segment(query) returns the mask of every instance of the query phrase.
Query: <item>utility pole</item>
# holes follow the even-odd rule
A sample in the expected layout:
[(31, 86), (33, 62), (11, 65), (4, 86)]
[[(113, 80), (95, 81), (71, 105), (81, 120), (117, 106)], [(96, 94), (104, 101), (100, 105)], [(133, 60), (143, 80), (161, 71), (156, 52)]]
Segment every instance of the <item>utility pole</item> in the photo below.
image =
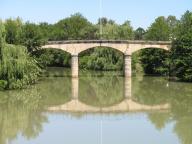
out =
[(99, 24), (100, 38), (102, 40), (103, 31), (102, 20), (102, 12), (103, 14), (102, 8), (103, 10), (102, 4), (102, 0), (100, 0), (100, 15)]

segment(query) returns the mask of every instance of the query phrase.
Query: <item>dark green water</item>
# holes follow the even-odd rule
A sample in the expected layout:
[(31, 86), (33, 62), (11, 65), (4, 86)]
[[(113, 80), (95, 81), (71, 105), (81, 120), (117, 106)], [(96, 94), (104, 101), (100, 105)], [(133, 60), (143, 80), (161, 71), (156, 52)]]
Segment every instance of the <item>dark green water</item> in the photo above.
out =
[[(21, 90), (0, 92), (0, 144), (65, 144), (129, 144), (192, 144), (192, 84), (188, 83), (174, 82), (168, 82), (164, 77), (134, 77), (131, 79), (124, 79), (120, 73), (112, 72), (81, 72), (79, 79), (73, 79), (69, 76), (71, 71), (60, 69), (50, 69), (46, 75), (50, 77), (42, 77), (38, 84), (34, 85), (27, 89)], [(126, 99), (137, 103), (137, 107), (130, 104), (128, 110), (124, 111), (116, 111), (114, 107), (110, 112), (85, 112), (81, 112), (51, 111), (47, 110), (51, 107), (56, 107), (68, 103), (74, 99), (78, 99), (78, 101), (89, 106), (93, 106), (97, 108), (103, 108), (117, 105)], [(143, 105), (153, 107), (167, 104), (169, 107), (162, 109), (161, 108), (154, 110), (152, 108), (147, 110), (142, 107)]]

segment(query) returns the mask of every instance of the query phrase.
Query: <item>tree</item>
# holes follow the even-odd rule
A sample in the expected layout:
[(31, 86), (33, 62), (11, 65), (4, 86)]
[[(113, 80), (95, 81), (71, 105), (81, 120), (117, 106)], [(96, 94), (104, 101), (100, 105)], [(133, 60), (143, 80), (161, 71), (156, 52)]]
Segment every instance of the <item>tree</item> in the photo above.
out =
[(114, 24), (114, 21), (111, 20), (109, 20), (105, 17), (101, 17), (103, 18), (99, 18), (98, 23), (99, 26), (101, 23), (102, 26), (106, 26), (106, 24), (110, 23), (108, 22), (111, 21), (111, 23), (109, 24)]
[(44, 42), (45, 44), (46, 39), (44, 38), (38, 25), (31, 23), (27, 22), (27, 24), (26, 22), (22, 29), (21, 44), (27, 47), (28, 51), (28, 52), (32, 53), (34, 51), (39, 49)]
[(107, 39), (112, 40), (119, 39), (119, 28), (117, 24), (111, 24), (107, 23), (104, 27), (103, 25), (102, 37), (103, 39)]
[(164, 75), (168, 75), (169, 73), (169, 53), (164, 50), (152, 48), (148, 49), (141, 50), (140, 57), (141, 62), (144, 69), (144, 72), (147, 74)]
[[(2, 61), (3, 57), (2, 52), (3, 54), (3, 48), (5, 45), (5, 28), (1, 20), (0, 21), (0, 67), (2, 65)], [(0, 90), (5, 88), (7, 84), (7, 82), (2, 80), (1, 81), (1, 77), (0, 79)], [(3, 70), (0, 70), (0, 74), (1, 72)]]
[[(124, 24), (120, 25), (116, 24), (113, 20), (109, 20), (106, 18), (102, 18), (100, 19), (102, 26), (102, 38), (105, 39), (115, 40), (120, 39), (128, 40), (129, 39), (133, 39), (134, 36), (133, 29), (130, 24), (130, 21), (126, 21)], [(99, 25), (100, 23), (97, 24), (99, 30), (100, 25)], [(98, 32), (97, 35), (99, 35)]]
[(6, 88), (9, 89), (13, 89), (22, 88), (29, 84), (35, 83), (37, 81), (40, 71), (39, 67), (37, 65), (36, 61), (28, 55), (26, 48), (22, 46), (16, 45), (5, 44), (2, 50), (2, 58), (0, 66), (0, 79), (6, 82), (7, 83)]
[(2, 89), (6, 89), (4, 88), (10, 89), (21, 88), (36, 81), (38, 76), (40, 72), (40, 70), (33, 58), (30, 57), (27, 52), (25, 47), (17, 45), (18, 46), (14, 45), (6, 44), (5, 41), (5, 36), (6, 38), (4, 25), (0, 21), (0, 88)]
[(80, 57), (80, 67), (84, 69), (102, 70), (122, 70), (123, 66), (123, 54), (120, 52), (119, 52), (116, 50), (104, 47), (100, 48), (95, 48), (89, 55), (85, 55), (83, 53), (80, 55), (84, 55), (83, 57)]
[(173, 45), (171, 50), (172, 62), (172, 70), (180, 80), (187, 81), (192, 81), (192, 42), (192, 12), (188, 11), (182, 16), (178, 26), (176, 38), (173, 42)]
[(124, 40), (122, 39), (126, 40), (129, 40), (134, 38), (134, 34), (133, 29), (131, 26), (130, 21), (127, 21), (119, 27), (119, 38), (118, 39)]
[(142, 28), (140, 27), (136, 29), (134, 33), (135, 37), (133, 38), (136, 40), (143, 40), (145, 32), (146, 31)]
[(71, 15), (71, 17), (61, 20), (54, 26), (61, 30), (60, 32), (62, 36), (61, 38), (62, 40), (73, 39), (77, 39), (75, 40), (82, 39), (94, 39), (95, 37), (96, 27), (95, 27), (84, 17), (81, 14), (77, 13), (73, 15)]
[(52, 24), (48, 24), (47, 22), (43, 22), (38, 25), (40, 30), (40, 32), (42, 36), (45, 40), (49, 40), (54, 36), (53, 31), (54, 31), (53, 26)]
[(178, 24), (179, 22), (176, 18), (175, 16), (171, 16), (171, 15), (167, 17), (167, 22), (169, 29), (169, 40), (174, 40), (176, 37)]
[(44, 68), (47, 66), (52, 67), (50, 66), (57, 67), (69, 67), (70, 65), (71, 59), (71, 55), (68, 53), (61, 50), (49, 49), (42, 49), (44, 50), (37, 51), (34, 54), (36, 58), (36, 59), (40, 65)]
[[(122, 53), (119, 52), (110, 48), (102, 47), (104, 48), (96, 48), (93, 50), (88, 50), (88, 51), (81, 54), (82, 57), (80, 59), (80, 68), (86, 69), (103, 70), (122, 70), (123, 68), (123, 57)], [(129, 21), (126, 21), (124, 24), (120, 25), (117, 24), (112, 20), (105, 18), (100, 18), (99, 21), (97, 25), (98, 29), (97, 33), (97, 37), (99, 37), (99, 32), (100, 22), (102, 25), (102, 37), (100, 38), (112, 40), (123, 39), (127, 40), (128, 39), (133, 39), (134, 36), (133, 29), (131, 26)]]
[[(4, 25), (0, 19), (0, 56), (3, 56), (2, 55), (2, 49), (5, 42), (5, 29)], [(3, 57), (0, 57), (1, 58)], [(2, 59), (0, 59), (0, 60), (1, 60)]]
[(169, 27), (167, 21), (165, 17), (161, 16), (162, 17), (158, 17), (155, 21), (149, 28), (146, 33), (145, 38), (147, 40), (161, 41), (165, 41), (169, 40)]
[(16, 20), (12, 19), (8, 19), (5, 21), (6, 37), (6, 42), (9, 44), (19, 44), (21, 39), (22, 27), (23, 24), (22, 23), (21, 19), (19, 18), (15, 19)]
[[(164, 75), (169, 73), (169, 55), (166, 51), (159, 49), (155, 49), (151, 48), (153, 49), (146, 49), (141, 51), (141, 61), (144, 68), (145, 73), (150, 74), (157, 74)], [(155, 21), (148, 29), (144, 37), (147, 40), (162, 41), (166, 41), (170, 39), (170, 28), (166, 18), (161, 16), (162, 17), (158, 17)]]

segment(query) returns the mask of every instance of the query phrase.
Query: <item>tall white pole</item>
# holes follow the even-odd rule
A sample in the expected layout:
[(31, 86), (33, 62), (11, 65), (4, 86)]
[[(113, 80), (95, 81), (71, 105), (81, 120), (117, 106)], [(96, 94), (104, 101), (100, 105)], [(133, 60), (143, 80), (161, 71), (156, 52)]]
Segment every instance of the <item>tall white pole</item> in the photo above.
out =
[(100, 28), (100, 39), (102, 39), (103, 31), (102, 22), (101, 18), (102, 20), (102, 15), (103, 13), (102, 8), (103, 10), (102, 4), (102, 0), (100, 0), (100, 19), (99, 23), (100, 27), (99, 30)]

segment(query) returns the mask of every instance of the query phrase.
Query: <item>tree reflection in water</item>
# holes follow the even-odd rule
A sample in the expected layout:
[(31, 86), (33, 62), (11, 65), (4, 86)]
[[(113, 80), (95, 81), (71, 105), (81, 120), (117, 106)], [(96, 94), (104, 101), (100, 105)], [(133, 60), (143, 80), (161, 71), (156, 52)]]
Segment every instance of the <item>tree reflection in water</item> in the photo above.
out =
[(9, 141), (14, 140), (20, 134), (27, 138), (28, 139), (32, 139), (38, 136), (39, 134), (42, 130), (43, 129), (42, 124), (48, 121), (45, 115), (41, 112), (42, 108), (40, 104), (42, 98), (38, 93), (36, 88), (29, 88), (31, 89), (27, 89), (18, 91), (11, 91), (0, 93), (0, 104), (1, 102), (0, 109), (0, 144), (6, 144), (8, 140)]
[(174, 122), (174, 131), (178, 136), (182, 144), (191, 144), (192, 140), (192, 88), (192, 84), (188, 83), (176, 82), (169, 82), (169, 87), (165, 87), (167, 82), (164, 78), (150, 77), (144, 77), (141, 81), (135, 80), (133, 80), (133, 98), (138, 101), (146, 104), (155, 105), (153, 104), (168, 102), (171, 106), (170, 110), (166, 113), (157, 112), (153, 113), (149, 113), (148, 116), (149, 120), (154, 124), (156, 128), (161, 130), (161, 129), (165, 127), (165, 125), (169, 123)]
[[(43, 130), (43, 124), (48, 122), (46, 111), (47, 107), (64, 104), (70, 101), (73, 93), (72, 81), (70, 77), (50, 77), (45, 79), (37, 84), (27, 89), (11, 91), (0, 92), (0, 144), (4, 144), (17, 138), (20, 134), (27, 139), (33, 139), (39, 136), (39, 135)], [(167, 87), (167, 81), (165, 78), (157, 77), (132, 77), (131, 84), (132, 88), (127, 90), (131, 92), (131, 99), (136, 102), (145, 105), (154, 106), (169, 103), (171, 107), (167, 110), (163, 112), (161, 110), (145, 112), (148, 116), (148, 118), (151, 122), (158, 130), (162, 130), (168, 123), (174, 123), (174, 133), (177, 134), (182, 144), (191, 144), (192, 140), (192, 90), (192, 85), (188, 83), (173, 82), (169, 82), (169, 87)], [(109, 107), (122, 102), (125, 98), (125, 82), (123, 77), (116, 75), (111, 76), (107, 75), (98, 75), (96, 76), (83, 76), (79, 78), (78, 96), (80, 101), (88, 105), (103, 107)], [(79, 119), (81, 114), (77, 113)]]
[(101, 76), (95, 77), (91, 77), (80, 77), (79, 80), (79, 100), (85, 103), (85, 104), (102, 107), (103, 106), (110, 106), (121, 102), (124, 98), (124, 84), (123, 77), (110, 76), (100, 77)]

